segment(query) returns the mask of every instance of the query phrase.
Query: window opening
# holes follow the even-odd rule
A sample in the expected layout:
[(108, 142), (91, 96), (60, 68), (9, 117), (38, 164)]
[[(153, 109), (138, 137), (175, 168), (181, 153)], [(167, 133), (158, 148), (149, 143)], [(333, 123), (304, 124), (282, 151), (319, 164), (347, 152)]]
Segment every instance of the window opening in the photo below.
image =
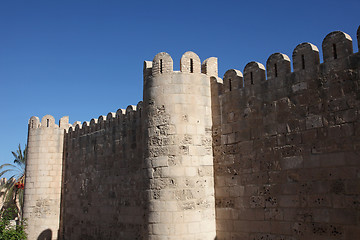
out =
[(160, 73), (163, 73), (163, 62), (161, 58), (160, 61)]
[(333, 44), (333, 53), (334, 59), (337, 59), (337, 55), (336, 44)]
[(278, 76), (277, 65), (278, 64), (274, 64), (275, 76), (276, 78)]
[(253, 72), (250, 72), (251, 85), (253, 85), (254, 84), (253, 79)]
[(193, 73), (193, 59), (190, 59), (190, 73)]
[(301, 56), (302, 64), (302, 69), (305, 69), (305, 61), (303, 53)]
[(47, 127), (49, 127), (49, 119), (47, 119)]
[(35, 127), (34, 126), (34, 120), (31, 120), (31, 128)]
[(232, 90), (231, 79), (229, 79), (229, 91), (231, 91)]

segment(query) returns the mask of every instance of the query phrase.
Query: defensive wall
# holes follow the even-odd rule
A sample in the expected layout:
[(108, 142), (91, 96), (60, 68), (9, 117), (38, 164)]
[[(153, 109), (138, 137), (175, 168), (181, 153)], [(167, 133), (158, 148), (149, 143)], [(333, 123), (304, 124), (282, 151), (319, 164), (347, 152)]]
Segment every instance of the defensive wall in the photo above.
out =
[[(360, 53), (353, 53), (352, 39), (348, 34), (337, 31), (327, 35), (322, 43), (323, 63), (320, 63), (319, 49), (311, 43), (300, 43), (292, 53), (293, 72), (289, 56), (279, 53), (272, 54), (264, 65), (257, 62), (248, 62), (243, 72), (233, 69), (227, 70), (222, 79), (217, 76), (217, 58), (209, 58), (202, 63), (196, 53), (188, 52), (181, 57), (180, 71), (173, 71), (173, 59), (166, 53), (158, 53), (152, 61), (144, 61), (144, 91), (143, 102), (87, 122), (76, 122), (71, 126), (65, 116), (57, 126), (53, 117), (47, 114), (41, 121), (35, 116), (29, 120), (28, 161), (26, 172), (24, 217), (28, 219), (29, 240), (47, 235), (55, 239), (219, 239), (289, 239), (357, 239), (360, 233)], [(357, 32), (358, 47), (360, 31), (360, 27)]]

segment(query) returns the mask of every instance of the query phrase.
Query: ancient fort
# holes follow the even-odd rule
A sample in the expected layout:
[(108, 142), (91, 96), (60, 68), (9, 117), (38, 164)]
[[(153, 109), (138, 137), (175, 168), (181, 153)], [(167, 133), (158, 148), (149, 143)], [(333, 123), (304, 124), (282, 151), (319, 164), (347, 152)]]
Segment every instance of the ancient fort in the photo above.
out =
[[(144, 84), (143, 101), (100, 117), (70, 125), (68, 117), (62, 117), (57, 125), (53, 116), (31, 117), (29, 121), (28, 146), (28, 160), (26, 172), (24, 217), (28, 220), (29, 239), (99, 240), (103, 239), (148, 240), (298, 240), (302, 239), (329, 240), (354, 240), (360, 238), (360, 52), (353, 53), (352, 38), (344, 32), (336, 31), (327, 35), (322, 42), (323, 60), (321, 64), (318, 47), (310, 43), (299, 44), (293, 52), (292, 59), (281, 53), (273, 53), (264, 65), (257, 62), (249, 62), (242, 71), (229, 69), (222, 78), (218, 77), (217, 58), (211, 57), (202, 62), (194, 52), (185, 52), (180, 61), (180, 71), (174, 71), (172, 56), (163, 52), (156, 55), (153, 60), (144, 62)], [(359, 47), (360, 29), (356, 39)]]

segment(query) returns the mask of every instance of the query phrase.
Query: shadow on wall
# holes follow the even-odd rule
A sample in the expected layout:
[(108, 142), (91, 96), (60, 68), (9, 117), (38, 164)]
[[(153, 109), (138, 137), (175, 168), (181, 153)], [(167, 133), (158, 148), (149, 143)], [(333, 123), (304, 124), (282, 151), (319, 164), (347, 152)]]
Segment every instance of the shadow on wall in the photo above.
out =
[(49, 229), (44, 230), (42, 233), (41, 233), (37, 239), (38, 240), (51, 240), (52, 238), (52, 231)]

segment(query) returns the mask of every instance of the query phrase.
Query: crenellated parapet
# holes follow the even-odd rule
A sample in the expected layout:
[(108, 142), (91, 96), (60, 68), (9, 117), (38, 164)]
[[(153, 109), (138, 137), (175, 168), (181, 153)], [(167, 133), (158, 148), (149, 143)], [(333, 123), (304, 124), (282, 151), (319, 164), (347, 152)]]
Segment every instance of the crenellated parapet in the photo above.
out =
[[(266, 69), (261, 63), (251, 62), (246, 65), (242, 74), (239, 70), (230, 69), (224, 73), (223, 82), (212, 83), (213, 151), (216, 209), (217, 239), (330, 239), (335, 238), (352, 239), (360, 229), (360, 221), (351, 219), (360, 199), (359, 157), (360, 131), (360, 52), (353, 53), (353, 44), (350, 36), (344, 32), (336, 31), (327, 35), (322, 41), (322, 54), (313, 43), (300, 43), (293, 51), (291, 59), (283, 53), (272, 53), (266, 63)], [(356, 33), (359, 47), (360, 27)], [(320, 53), (324, 60), (320, 62)]]
[[(189, 73), (198, 74), (202, 73), (211, 76), (218, 77), (218, 67), (217, 58), (211, 57), (207, 59), (202, 63), (198, 55), (192, 51), (188, 51), (181, 56), (180, 63), (180, 73)], [(159, 76), (173, 73), (174, 72), (179, 72), (173, 70), (173, 60), (169, 54), (165, 52), (161, 52), (156, 55), (152, 61), (144, 61), (144, 67), (143, 71), (144, 75), (144, 82), (148, 76)]]
[(206, 74), (213, 77), (218, 77), (218, 59), (215, 57), (211, 57), (207, 59), (202, 63), (202, 73)]
[(200, 73), (201, 71), (201, 62), (199, 57), (193, 52), (189, 51), (185, 53), (184, 53), (180, 61), (180, 71), (184, 73)]
[[(266, 63), (266, 72), (264, 67), (261, 63), (253, 62), (246, 64), (244, 71), (244, 75), (238, 70), (231, 69), (226, 72), (223, 77), (224, 83), (220, 95), (228, 93), (235, 89), (245, 88), (242, 91), (254, 94), (262, 89), (251, 85), (266, 85), (267, 91), (274, 91), (287, 85), (286, 79), (290, 79), (293, 73), (293, 78), (298, 78), (304, 75), (314, 75), (315, 72), (338, 70), (355, 67), (351, 65), (357, 61), (345, 60), (353, 55), (352, 38), (347, 34), (340, 31), (334, 31), (326, 36), (322, 43), (323, 63), (320, 62), (319, 50), (315, 45), (307, 42), (299, 44), (294, 50), (292, 54), (292, 60), (293, 70), (291, 70), (291, 61), (289, 57), (282, 53), (275, 53), (270, 56)], [(357, 33), (358, 43), (360, 42), (359, 38), (360, 30)], [(252, 91), (246, 90), (251, 87)]]
[(161, 74), (165, 74), (173, 72), (173, 61), (171, 57), (168, 53), (164, 52), (160, 52), (162, 53), (159, 53), (154, 57), (152, 67), (152, 75), (155, 76)]
[[(358, 215), (345, 216), (339, 209), (346, 209), (346, 215), (351, 215), (359, 204), (359, 160), (357, 152), (360, 145), (359, 98), (360, 53), (353, 53), (352, 38), (339, 30), (326, 35), (322, 43), (323, 63), (317, 46), (307, 42), (296, 45), (291, 57), (281, 53), (271, 54), (265, 64), (253, 61), (247, 63), (243, 70), (228, 69), (222, 78), (218, 77), (218, 59), (212, 56), (203, 61), (192, 51), (185, 52), (180, 59), (179, 71), (174, 69), (172, 56), (165, 52), (158, 53), (151, 61), (144, 61), (144, 84), (143, 101), (86, 121), (69, 124), (69, 116), (62, 117), (58, 123), (52, 115), (46, 115), (40, 119), (34, 116), (29, 119), (29, 126), (24, 215), (29, 221), (29, 239), (36, 239), (50, 229), (52, 239), (57, 239), (57, 232), (62, 239), (253, 239), (314, 236), (314, 223), (323, 225), (327, 235), (320, 234), (322, 238), (336, 236), (338, 229), (346, 239), (354, 228), (359, 226)], [(360, 26), (357, 31), (358, 47), (360, 40)]]
[(239, 70), (231, 69), (225, 73), (223, 78), (224, 86), (224, 92), (229, 92), (243, 87), (243, 75)]
[(261, 83), (266, 80), (265, 73), (265, 68), (263, 64), (254, 61), (247, 64), (244, 69), (244, 86), (247, 87), (253, 85), (257, 85)]
[(49, 115), (45, 115), (40, 122), (39, 117), (33, 116), (29, 119), (29, 129), (48, 128), (59, 128), (67, 130), (71, 125), (69, 125), (69, 117), (67, 116), (62, 117), (59, 121), (59, 125), (55, 123), (55, 119), (53, 116)]
[(288, 56), (284, 54), (280, 53), (273, 53), (268, 59), (266, 63), (267, 80), (268, 80), (285, 77), (287, 74), (291, 72), (290, 60)]
[(294, 50), (292, 55), (294, 72), (300, 71), (306, 69), (307, 71), (316, 70), (318, 65), (320, 64), (319, 52), (318, 48), (314, 45), (310, 43), (300, 43)]
[(109, 112), (106, 116), (101, 114), (98, 118), (94, 118), (89, 121), (82, 122), (78, 121), (74, 122), (73, 125), (69, 125), (68, 132), (69, 137), (81, 136), (84, 135), (107, 129), (111, 129), (116, 126), (121, 127), (125, 127), (123, 128), (139, 125), (141, 122), (142, 100), (136, 105), (130, 105), (125, 109), (119, 109), (115, 112)]
[(335, 31), (330, 33), (324, 38), (322, 45), (324, 63), (329, 61), (343, 58), (348, 56), (352, 54), (353, 53), (352, 38), (347, 34), (343, 32), (339, 31)]

